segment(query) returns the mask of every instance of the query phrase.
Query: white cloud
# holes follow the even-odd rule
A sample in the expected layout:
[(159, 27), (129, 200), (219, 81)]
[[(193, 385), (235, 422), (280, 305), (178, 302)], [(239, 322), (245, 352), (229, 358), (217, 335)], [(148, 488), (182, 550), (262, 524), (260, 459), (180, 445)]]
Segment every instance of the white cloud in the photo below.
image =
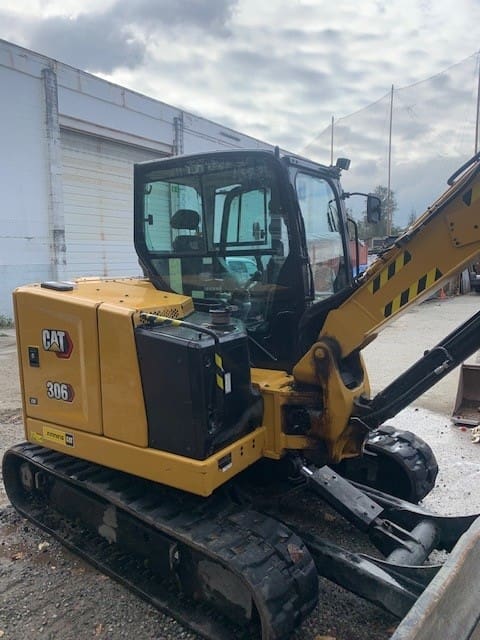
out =
[[(333, 114), (337, 119), (362, 109), (388, 93), (392, 84), (399, 88), (422, 80), (473, 54), (478, 48), (478, 33), (474, 26), (480, 22), (479, 0), (389, 0), (344, 0), (334, 3), (318, 0), (172, 0), (106, 0), (100, 5), (97, 0), (3, 0), (0, 10), (0, 36), (123, 85), (297, 152), (306, 148), (319, 160), (329, 162), (329, 138), (318, 134), (327, 127)], [(430, 83), (397, 93), (395, 100), (394, 152), (397, 172), (393, 171), (394, 187), (411, 194), (420, 190), (407, 188), (408, 166), (425, 175), (429, 169), (439, 171), (437, 161), (428, 168), (429, 159), (447, 158), (454, 163), (467, 153), (476, 88), (475, 71), (469, 62), (464, 69), (442, 74)], [(338, 144), (353, 160), (352, 170), (360, 179), (384, 181), (388, 131), (388, 98), (358, 115), (339, 123)], [(419, 199), (406, 205), (407, 215)], [(371, 172), (372, 165), (380, 168), (375, 176)], [(375, 186), (362, 183), (363, 190)], [(346, 129), (342, 140), (340, 124)]]

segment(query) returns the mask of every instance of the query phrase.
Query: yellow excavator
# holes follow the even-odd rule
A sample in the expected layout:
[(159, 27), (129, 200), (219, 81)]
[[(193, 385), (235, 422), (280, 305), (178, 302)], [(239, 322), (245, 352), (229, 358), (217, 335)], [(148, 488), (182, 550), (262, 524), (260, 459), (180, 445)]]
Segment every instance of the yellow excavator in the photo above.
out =
[[(397, 640), (429, 638), (473, 638), (480, 614), (469, 583), (480, 580), (479, 526), (475, 516), (450, 518), (432, 514), (416, 504), (433, 488), (438, 467), (430, 447), (415, 435), (383, 424), (480, 347), (480, 312), (460, 326), (373, 399), (361, 352), (386, 324), (411, 305), (419, 303), (472, 262), (480, 252), (480, 153), (451, 176), (447, 191), (361, 274), (358, 229), (346, 211), (345, 200), (356, 195), (366, 198), (366, 218), (373, 223), (380, 219), (380, 200), (373, 195), (344, 192), (340, 174), (350, 166), (346, 158), (329, 167), (274, 150), (218, 152), (170, 158), (134, 165), (134, 242), (144, 278), (82, 278), (69, 282), (49, 281), (17, 288), (14, 297), (26, 441), (5, 453), (2, 472), (9, 499), (21, 513), (93, 563), (207, 638), (288, 639), (317, 603), (319, 573), (404, 619), (393, 636)], [(277, 508), (279, 498), (294, 491), (302, 499), (323, 500), (365, 533), (384, 557), (358, 555), (327, 542)], [(443, 566), (426, 561), (436, 548), (451, 553)]]

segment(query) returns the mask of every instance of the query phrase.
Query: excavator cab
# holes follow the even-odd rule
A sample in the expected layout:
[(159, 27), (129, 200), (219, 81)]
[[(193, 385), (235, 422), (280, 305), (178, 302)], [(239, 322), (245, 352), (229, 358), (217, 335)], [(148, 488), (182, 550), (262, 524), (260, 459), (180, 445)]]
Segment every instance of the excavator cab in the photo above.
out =
[(145, 273), (159, 289), (188, 295), (193, 299), (196, 310), (203, 311), (228, 307), (245, 325), (249, 338), (251, 359), (254, 366), (272, 369), (291, 370), (301, 351), (298, 328), (305, 311), (314, 301), (331, 309), (329, 299), (352, 284), (353, 274), (347, 232), (346, 217), (339, 180), (340, 167), (325, 167), (293, 157), (265, 151), (236, 151), (176, 158), (143, 163), (135, 167), (135, 246)]

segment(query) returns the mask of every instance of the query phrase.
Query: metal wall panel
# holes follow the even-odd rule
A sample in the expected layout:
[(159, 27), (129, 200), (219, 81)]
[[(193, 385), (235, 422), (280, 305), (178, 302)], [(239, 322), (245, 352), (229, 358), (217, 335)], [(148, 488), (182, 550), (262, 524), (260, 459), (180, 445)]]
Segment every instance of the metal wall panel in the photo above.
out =
[(67, 272), (69, 277), (89, 275), (112, 276), (137, 275), (141, 274), (133, 244), (133, 163), (159, 157), (160, 153), (69, 130), (62, 128), (63, 184), (64, 210), (67, 253)]
[(0, 112), (0, 148), (1, 158), (0, 181), (0, 314), (13, 317), (11, 294), (13, 289), (23, 283), (50, 278), (50, 241), (48, 233), (48, 201), (45, 129), (45, 115), (41, 108), (42, 88), (37, 79), (4, 67), (0, 63), (0, 83), (1, 89)]

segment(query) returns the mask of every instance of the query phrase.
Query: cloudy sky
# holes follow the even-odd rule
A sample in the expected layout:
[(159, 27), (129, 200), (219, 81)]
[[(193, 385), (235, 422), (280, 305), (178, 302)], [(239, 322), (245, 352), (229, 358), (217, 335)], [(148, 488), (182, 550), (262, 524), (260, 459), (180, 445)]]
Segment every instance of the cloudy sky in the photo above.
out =
[[(259, 138), (328, 163), (330, 132), (323, 132), (335, 115), (336, 151), (352, 156), (352, 173), (357, 169), (356, 180), (374, 180), (376, 184), (351, 184), (368, 190), (386, 181), (385, 169), (388, 144), (389, 91), (392, 84), (399, 88), (421, 83), (395, 95), (392, 179), (404, 216), (428, 203), (429, 194), (442, 192), (436, 186), (440, 175), (473, 153), (475, 112), (478, 71), (480, 0), (337, 0), (135, 0), (1, 0), (0, 5), (0, 37)], [(418, 171), (423, 171), (428, 188), (418, 189)]]

